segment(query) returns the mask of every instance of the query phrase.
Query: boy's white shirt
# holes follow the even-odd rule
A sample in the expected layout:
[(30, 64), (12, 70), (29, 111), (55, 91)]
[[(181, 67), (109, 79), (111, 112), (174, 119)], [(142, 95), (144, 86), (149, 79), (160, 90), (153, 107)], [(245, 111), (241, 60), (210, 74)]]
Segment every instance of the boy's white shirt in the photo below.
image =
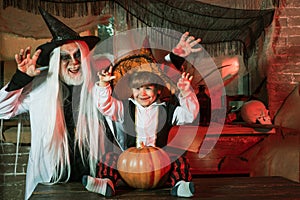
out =
[[(159, 121), (158, 120), (158, 112), (159, 106), (165, 105), (165, 103), (161, 103), (155, 102), (146, 108), (142, 106), (132, 98), (128, 98), (136, 105), (135, 117), (136, 131), (138, 133), (137, 140), (137, 144), (139, 144), (143, 141), (146, 146), (155, 146), (156, 137), (156, 133), (160, 131), (157, 129)], [(95, 98), (97, 107), (101, 113), (109, 118), (114, 121), (123, 122), (125, 117), (130, 117), (128, 116), (124, 116), (124, 110), (122, 101), (116, 99), (111, 96), (112, 92), (110, 85), (104, 87), (100, 87), (96, 82), (95, 91)], [(177, 125), (181, 125), (189, 123), (192, 123), (198, 114), (199, 110), (199, 104), (196, 95), (190, 90), (185, 97), (179, 96), (179, 100), (180, 106), (177, 106), (174, 112), (172, 120), (172, 124)]]

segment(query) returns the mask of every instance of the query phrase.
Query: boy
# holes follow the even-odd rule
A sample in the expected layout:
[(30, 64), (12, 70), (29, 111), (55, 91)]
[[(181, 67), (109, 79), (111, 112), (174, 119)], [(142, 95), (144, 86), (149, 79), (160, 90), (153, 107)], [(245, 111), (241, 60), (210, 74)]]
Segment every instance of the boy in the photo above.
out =
[[(112, 67), (107, 71), (103, 71), (99, 75), (99, 82), (96, 83), (96, 101), (99, 111), (104, 115), (109, 117), (113, 120), (122, 124), (123, 131), (126, 136), (126, 148), (134, 146), (138, 147), (142, 142), (147, 146), (156, 146), (161, 148), (167, 145), (169, 131), (173, 125), (180, 125), (193, 122), (198, 114), (199, 108), (197, 97), (191, 90), (190, 83), (193, 77), (188, 73), (183, 73), (177, 84), (179, 91), (179, 99), (180, 105), (177, 106), (167, 102), (159, 102), (159, 96), (162, 90), (163, 80), (157, 75), (147, 71), (137, 71), (132, 73), (129, 77), (129, 85), (132, 91), (132, 98), (121, 101), (116, 99), (111, 96), (112, 90), (109, 82), (115, 78), (111, 75)], [(105, 196), (112, 196), (115, 192), (114, 188), (119, 175), (116, 169), (118, 154), (112, 152), (104, 155), (104, 161), (100, 161), (98, 175), (101, 178), (93, 178), (86, 175), (83, 179), (83, 183), (87, 190), (99, 193)], [(170, 181), (172, 186), (171, 195), (182, 197), (189, 197), (193, 196), (194, 190), (194, 186), (191, 180), (188, 161), (183, 157), (181, 157), (171, 164), (173, 169), (170, 174)]]

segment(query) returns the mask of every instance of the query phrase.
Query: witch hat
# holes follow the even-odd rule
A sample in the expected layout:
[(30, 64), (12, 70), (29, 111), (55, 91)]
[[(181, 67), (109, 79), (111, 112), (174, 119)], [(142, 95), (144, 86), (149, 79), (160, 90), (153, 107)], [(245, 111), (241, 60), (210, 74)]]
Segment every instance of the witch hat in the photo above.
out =
[(37, 61), (37, 64), (43, 66), (47, 66), (49, 65), (50, 53), (51, 53), (53, 49), (66, 43), (69, 41), (76, 40), (80, 40), (86, 42), (86, 43), (91, 51), (100, 40), (100, 38), (95, 36), (85, 36), (81, 37), (80, 35), (53, 16), (48, 13), (40, 7), (39, 6), (39, 10), (51, 33), (53, 38), (52, 38), (51, 42), (48, 42), (37, 47), (37, 49), (41, 49), (42, 51)]

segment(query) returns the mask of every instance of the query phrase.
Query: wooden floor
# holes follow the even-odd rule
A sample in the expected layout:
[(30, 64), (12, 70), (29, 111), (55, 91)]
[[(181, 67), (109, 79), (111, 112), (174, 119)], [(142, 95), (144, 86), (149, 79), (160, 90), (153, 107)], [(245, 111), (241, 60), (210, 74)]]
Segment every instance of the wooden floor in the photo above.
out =
[[(215, 178), (208, 177), (210, 178), (194, 178), (195, 187), (196, 193), (192, 199), (213, 200), (218, 199), (222, 200), (227, 199), (233, 200), (237, 199), (248, 200), (259, 200), (268, 199), (266, 200), (278, 199), (293, 200), (300, 199), (300, 184), (281, 177), (221, 177)], [(162, 199), (180, 199), (169, 195), (170, 189), (168, 188), (149, 190), (133, 189), (123, 185), (118, 187), (117, 190), (116, 196), (110, 198), (106, 198), (100, 195), (86, 191), (80, 183), (66, 183), (68, 184), (55, 185), (51, 186), (39, 185), (34, 192), (30, 200), (42, 199), (53, 200), (81, 200), (86, 199), (90, 200), (109, 199), (147, 199), (151, 200)]]

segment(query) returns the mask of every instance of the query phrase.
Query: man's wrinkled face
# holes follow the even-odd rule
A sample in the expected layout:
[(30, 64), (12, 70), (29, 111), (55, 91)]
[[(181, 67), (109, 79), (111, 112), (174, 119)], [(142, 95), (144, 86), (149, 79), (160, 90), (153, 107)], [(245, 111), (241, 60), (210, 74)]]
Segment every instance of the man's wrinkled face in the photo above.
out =
[(161, 92), (154, 86), (156, 85), (148, 84), (150, 85), (145, 85), (137, 88), (133, 88), (132, 87), (133, 97), (138, 103), (144, 107), (148, 107), (149, 106), (154, 102), (156, 101), (157, 97), (157, 95)]
[(68, 85), (79, 85), (83, 83), (83, 79), (81, 65), (81, 55), (80, 50), (76, 43), (72, 42), (73, 43), (68, 43), (61, 46), (60, 49), (60, 74), (59, 72), (60, 79)]

